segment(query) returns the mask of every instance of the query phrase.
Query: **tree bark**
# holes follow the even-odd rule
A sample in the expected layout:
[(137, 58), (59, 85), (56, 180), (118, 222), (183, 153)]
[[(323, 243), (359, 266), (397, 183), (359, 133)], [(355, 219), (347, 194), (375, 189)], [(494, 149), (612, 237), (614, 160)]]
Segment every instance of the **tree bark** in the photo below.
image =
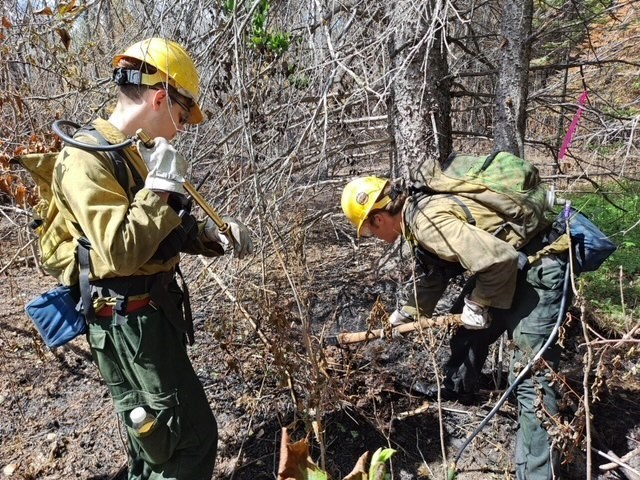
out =
[(507, 151), (520, 156), (524, 156), (524, 144), (526, 125), (526, 112), (528, 88), (528, 70), (530, 61), (531, 49), (530, 39), (532, 24), (533, 0), (505, 0), (503, 7), (502, 28), (502, 58), (499, 64), (498, 82), (496, 88), (496, 106), (494, 122), (494, 136), (495, 148), (502, 151)]
[(413, 170), (421, 164), (436, 166), (447, 158), (452, 148), (450, 82), (447, 78), (448, 72), (447, 51), (444, 43), (446, 19), (437, 1), (419, 2), (400, 0), (389, 5), (390, 17), (397, 23), (390, 38), (391, 81), (389, 103), (389, 126), (394, 145), (392, 149), (392, 175), (409, 179)]

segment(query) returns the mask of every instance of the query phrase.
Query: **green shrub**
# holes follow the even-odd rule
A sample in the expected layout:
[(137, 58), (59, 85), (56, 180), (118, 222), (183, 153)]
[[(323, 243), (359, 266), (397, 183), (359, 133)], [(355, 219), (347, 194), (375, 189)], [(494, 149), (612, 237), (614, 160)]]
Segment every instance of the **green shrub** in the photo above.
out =
[(603, 329), (619, 333), (628, 331), (633, 318), (637, 318), (640, 311), (640, 256), (637, 251), (640, 241), (640, 183), (608, 184), (605, 193), (597, 192), (583, 194), (569, 195), (573, 206), (590, 218), (596, 225), (614, 241), (618, 248), (605, 262), (598, 271), (585, 274), (580, 277), (579, 281), (581, 293), (595, 310), (596, 316)]

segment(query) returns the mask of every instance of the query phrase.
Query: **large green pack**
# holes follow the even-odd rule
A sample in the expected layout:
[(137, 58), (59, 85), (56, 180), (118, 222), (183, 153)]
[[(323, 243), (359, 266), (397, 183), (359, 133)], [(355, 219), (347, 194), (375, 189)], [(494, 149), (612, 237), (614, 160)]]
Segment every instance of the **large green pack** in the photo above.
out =
[(544, 214), (549, 210), (548, 188), (541, 180), (537, 168), (528, 161), (508, 152), (497, 152), (487, 156), (475, 156), (452, 154), (441, 168), (423, 164), (413, 173), (413, 191), (425, 193), (447, 193), (474, 200), (492, 210), (504, 220), (503, 228), (510, 228), (518, 238), (513, 247), (520, 248), (551, 223)]

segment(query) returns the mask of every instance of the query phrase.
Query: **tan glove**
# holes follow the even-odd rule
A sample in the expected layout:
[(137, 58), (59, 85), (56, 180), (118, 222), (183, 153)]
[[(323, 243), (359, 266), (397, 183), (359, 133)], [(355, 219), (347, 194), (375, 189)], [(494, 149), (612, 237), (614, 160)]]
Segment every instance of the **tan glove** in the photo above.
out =
[(483, 329), (488, 327), (492, 321), (487, 307), (473, 301), (467, 296), (464, 300), (465, 305), (464, 305), (461, 317), (461, 321), (464, 327), (468, 329)]
[(172, 192), (184, 195), (186, 194), (183, 185), (186, 179), (188, 168), (188, 164), (186, 160), (165, 138), (159, 137), (154, 139), (154, 146), (149, 148), (144, 145), (141, 141), (137, 141), (137, 147), (140, 154), (149, 169), (149, 173), (145, 181), (145, 188), (153, 190)]
[[(234, 257), (241, 259), (247, 255), (253, 253), (253, 245), (248, 228), (233, 217), (226, 216), (221, 219), (229, 226), (231, 235), (233, 238), (233, 243)], [(229, 245), (229, 239), (227, 235), (222, 233), (217, 226), (211, 219), (207, 219), (204, 229), (205, 238), (219, 243), (225, 246)]]

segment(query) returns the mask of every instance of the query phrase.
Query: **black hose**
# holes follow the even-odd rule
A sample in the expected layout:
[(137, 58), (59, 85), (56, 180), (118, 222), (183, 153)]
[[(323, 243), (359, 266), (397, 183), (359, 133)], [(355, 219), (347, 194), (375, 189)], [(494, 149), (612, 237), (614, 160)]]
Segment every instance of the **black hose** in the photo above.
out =
[(65, 144), (73, 146), (83, 150), (94, 151), (114, 151), (121, 150), (130, 146), (133, 144), (133, 139), (128, 139), (123, 142), (118, 144), (98, 145), (81, 142), (63, 132), (63, 127), (69, 127), (78, 130), (82, 127), (74, 122), (66, 120), (58, 120), (52, 123), (52, 129), (56, 135), (58, 135)]
[(453, 463), (455, 466), (466, 448), (475, 437), (484, 427), (495, 414), (513, 391), (530, 371), (532, 367), (542, 356), (547, 349), (555, 340), (565, 315), (565, 311), (566, 307), (571, 275), (571, 266), (569, 261), (566, 266), (563, 287), (563, 293), (558, 317), (553, 329), (545, 343), (531, 360), (527, 364), (517, 377), (503, 394), (495, 405), (474, 431), (473, 433), (469, 435), (463, 444), (456, 453)]

